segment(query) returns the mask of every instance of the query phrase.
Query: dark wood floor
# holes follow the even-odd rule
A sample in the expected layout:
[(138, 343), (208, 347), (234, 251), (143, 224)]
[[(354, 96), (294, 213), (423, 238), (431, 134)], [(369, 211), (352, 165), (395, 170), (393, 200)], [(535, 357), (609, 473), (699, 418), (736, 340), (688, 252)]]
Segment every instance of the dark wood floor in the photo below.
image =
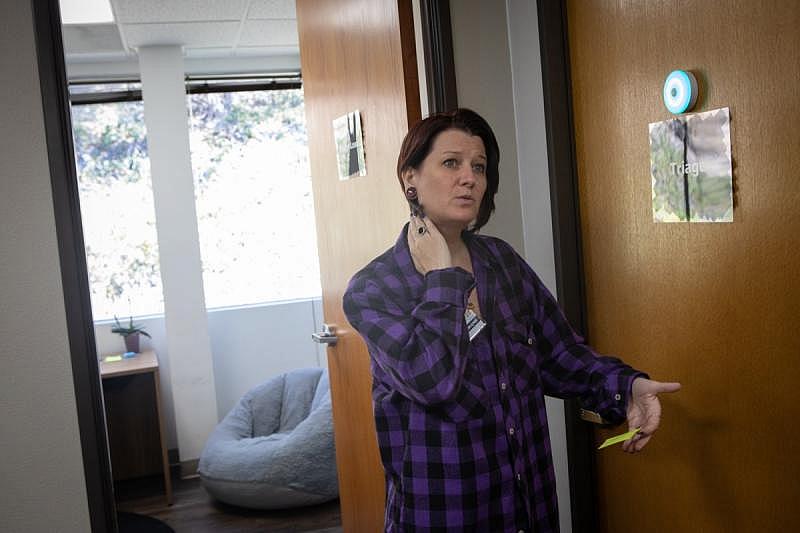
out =
[(216, 502), (205, 491), (199, 478), (173, 480), (174, 504), (167, 507), (164, 496), (162, 479), (156, 477), (115, 483), (117, 510), (147, 515), (161, 520), (170, 526), (178, 533), (198, 533), (295, 532), (338, 533), (342, 531), (340, 510), (338, 500), (316, 506), (276, 511), (259, 511), (243, 509)]

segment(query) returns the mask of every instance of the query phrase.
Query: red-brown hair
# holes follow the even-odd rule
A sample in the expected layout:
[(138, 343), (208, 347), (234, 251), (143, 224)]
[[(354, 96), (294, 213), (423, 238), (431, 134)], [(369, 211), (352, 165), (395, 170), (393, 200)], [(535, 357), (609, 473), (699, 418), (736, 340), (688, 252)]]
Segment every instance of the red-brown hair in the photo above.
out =
[(410, 128), (403, 141), (398, 158), (397, 167), (397, 175), (404, 192), (405, 186), (401, 175), (408, 169), (418, 169), (430, 152), (435, 138), (442, 132), (449, 129), (456, 129), (481, 138), (485, 148), (487, 161), (486, 168), (487, 188), (482, 200), (475, 223), (468, 231), (475, 232), (487, 223), (495, 208), (494, 197), (497, 192), (499, 183), (499, 148), (494, 133), (485, 119), (470, 109), (460, 108), (452, 111), (434, 114), (416, 123)]

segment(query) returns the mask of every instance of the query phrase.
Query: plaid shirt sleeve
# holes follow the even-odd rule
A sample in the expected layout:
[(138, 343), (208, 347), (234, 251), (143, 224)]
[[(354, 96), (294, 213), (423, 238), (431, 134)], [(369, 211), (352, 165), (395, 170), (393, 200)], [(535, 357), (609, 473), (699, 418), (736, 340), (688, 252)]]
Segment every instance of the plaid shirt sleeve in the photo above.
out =
[(433, 405), (452, 400), (459, 391), (464, 373), (469, 344), (464, 317), (468, 294), (475, 284), (473, 275), (458, 267), (429, 271), (424, 278), (425, 286), (422, 298), (410, 311), (401, 306), (402, 298), (393, 298), (394, 291), (390, 289), (390, 283), (380, 277), (362, 274), (354, 277), (344, 296), (344, 309), (349, 321), (365, 340), (374, 361), (391, 380), (395, 390), (422, 405)]
[(524, 298), (531, 303), (531, 311), (538, 335), (537, 348), (542, 359), (539, 364), (544, 393), (559, 398), (579, 398), (585, 408), (600, 413), (602, 417), (615, 425), (626, 419), (627, 405), (633, 382), (638, 377), (649, 377), (644, 373), (635, 370), (617, 358), (597, 354), (572, 328), (552, 295), (528, 264), (512, 250), (522, 270), (522, 282)]

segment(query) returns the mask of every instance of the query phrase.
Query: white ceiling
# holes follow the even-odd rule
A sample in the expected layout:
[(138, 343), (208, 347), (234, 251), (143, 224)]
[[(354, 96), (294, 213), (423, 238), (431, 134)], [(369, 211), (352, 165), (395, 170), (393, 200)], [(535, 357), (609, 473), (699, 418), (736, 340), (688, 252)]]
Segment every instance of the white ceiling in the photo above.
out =
[(186, 58), (243, 58), (287, 56), (299, 57), (297, 30), (294, 0), (110, 0), (115, 22), (110, 24), (65, 24), (63, 28), (65, 52), (68, 64), (123, 62), (135, 60), (137, 48), (152, 45), (182, 45)]
[(112, 23), (114, 19), (109, 0), (59, 0), (61, 19), (64, 24), (99, 23)]

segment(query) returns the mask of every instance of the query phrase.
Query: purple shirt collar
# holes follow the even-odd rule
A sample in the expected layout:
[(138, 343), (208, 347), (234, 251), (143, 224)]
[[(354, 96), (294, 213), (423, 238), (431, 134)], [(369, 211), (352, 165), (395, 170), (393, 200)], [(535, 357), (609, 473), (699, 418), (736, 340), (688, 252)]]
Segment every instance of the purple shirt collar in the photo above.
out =
[[(462, 231), (462, 238), (467, 246), (470, 253), (475, 279), (478, 289), (479, 302), (484, 320), (491, 321), (494, 302), (496, 275), (499, 267), (495, 258), (483, 242), (484, 237), (467, 231)], [(393, 248), (393, 256), (409, 287), (416, 291), (424, 288), (424, 278), (413, 264), (407, 239), (407, 234), (409, 223), (405, 223)]]

